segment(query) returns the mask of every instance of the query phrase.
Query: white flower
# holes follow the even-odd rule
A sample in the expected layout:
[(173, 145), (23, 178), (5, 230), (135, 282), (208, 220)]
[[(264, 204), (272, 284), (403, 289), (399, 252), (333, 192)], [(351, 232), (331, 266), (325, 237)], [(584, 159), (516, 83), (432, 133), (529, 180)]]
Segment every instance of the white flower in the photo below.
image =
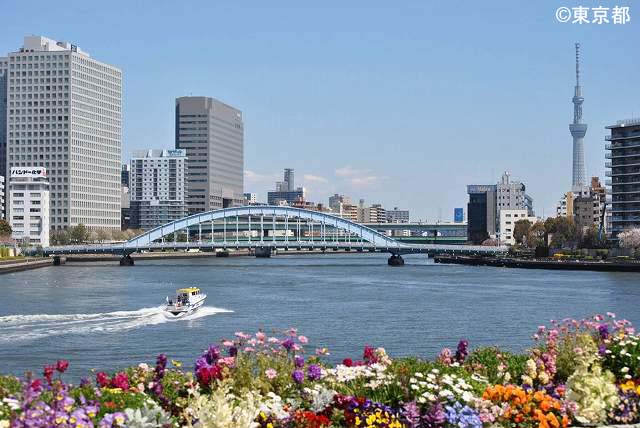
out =
[(623, 373), (627, 373), (629, 372), (629, 368), (627, 367), (623, 367), (620, 371)]

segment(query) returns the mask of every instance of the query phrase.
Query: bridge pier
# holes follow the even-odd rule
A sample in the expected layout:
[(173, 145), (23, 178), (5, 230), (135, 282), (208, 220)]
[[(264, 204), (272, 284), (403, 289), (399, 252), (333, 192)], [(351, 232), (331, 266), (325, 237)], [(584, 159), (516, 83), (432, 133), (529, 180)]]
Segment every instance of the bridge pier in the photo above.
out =
[(256, 247), (255, 250), (255, 257), (258, 258), (270, 258), (272, 254), (272, 251), (270, 247)]
[(216, 257), (229, 257), (229, 251), (218, 251), (214, 254), (216, 254)]
[(393, 254), (389, 257), (388, 261), (388, 265), (391, 266), (402, 266), (404, 265), (404, 261), (402, 257), (398, 254)]
[(134, 266), (134, 259), (128, 254), (126, 255), (122, 255), (124, 256), (120, 259), (119, 264), (121, 266)]
[(66, 257), (62, 256), (54, 256), (53, 259), (53, 265), (55, 266), (59, 266), (66, 263)]

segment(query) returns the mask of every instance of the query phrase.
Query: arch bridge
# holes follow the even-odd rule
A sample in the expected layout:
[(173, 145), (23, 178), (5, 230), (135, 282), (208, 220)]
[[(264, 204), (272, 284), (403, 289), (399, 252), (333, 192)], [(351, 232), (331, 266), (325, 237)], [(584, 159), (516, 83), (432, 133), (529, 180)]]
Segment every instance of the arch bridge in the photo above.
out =
[(45, 255), (57, 256), (75, 254), (118, 254), (123, 256), (122, 264), (133, 263), (130, 257), (132, 253), (145, 251), (190, 249), (211, 250), (249, 249), (259, 256), (267, 257), (275, 250), (303, 249), (318, 250), (373, 251), (391, 253), (390, 264), (402, 264), (401, 254), (416, 253), (436, 254), (441, 253), (493, 254), (506, 251), (505, 247), (422, 244), (405, 244), (366, 226), (331, 214), (286, 206), (246, 206), (229, 208), (195, 214), (164, 224), (122, 243), (103, 245), (77, 245), (48, 247), (44, 249)]

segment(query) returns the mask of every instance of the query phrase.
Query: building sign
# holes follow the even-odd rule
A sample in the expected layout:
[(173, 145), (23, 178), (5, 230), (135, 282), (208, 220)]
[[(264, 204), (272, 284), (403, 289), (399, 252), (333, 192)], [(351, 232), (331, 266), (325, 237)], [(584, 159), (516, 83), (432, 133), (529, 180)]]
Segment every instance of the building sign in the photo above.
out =
[(165, 150), (166, 154), (166, 156), (171, 157), (185, 157), (186, 155), (186, 149), (172, 149), (168, 150)]
[(494, 185), (468, 185), (467, 188), (467, 192), (468, 194), (477, 193), (482, 193), (491, 192), (496, 190), (496, 186)]
[(454, 222), (457, 223), (462, 223), (464, 220), (464, 212), (463, 208), (454, 208)]
[(46, 169), (42, 167), (12, 167), (10, 171), (10, 177), (13, 178), (25, 177), (28, 178), (46, 178), (47, 176)]

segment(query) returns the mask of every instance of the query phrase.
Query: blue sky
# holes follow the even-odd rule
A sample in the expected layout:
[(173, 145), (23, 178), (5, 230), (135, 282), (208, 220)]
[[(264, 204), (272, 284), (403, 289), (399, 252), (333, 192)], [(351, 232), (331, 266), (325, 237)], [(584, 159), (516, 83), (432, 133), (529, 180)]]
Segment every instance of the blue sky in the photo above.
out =
[[(97, 59), (119, 66), (124, 72), (124, 156), (135, 149), (171, 147), (174, 143), (174, 97), (193, 94), (215, 97), (243, 110), (245, 122), (245, 191), (256, 191), (263, 200), (284, 167), (295, 167), (297, 184), (307, 186), (311, 200), (326, 202), (327, 195), (338, 192), (372, 203), (411, 209), (412, 218), (450, 220), (454, 207), (467, 205), (466, 184), (495, 182), (505, 169), (525, 183), (534, 200), (537, 214), (550, 215), (560, 195), (571, 186), (571, 138), (567, 127), (571, 119), (574, 78), (574, 41), (583, 44), (584, 117), (589, 126), (585, 141), (587, 174), (604, 176), (604, 126), (640, 113), (639, 56), (640, 3), (631, 0), (441, 1), (242, 1), (170, 1), (48, 2), (3, 0), (0, 4), (0, 53), (19, 49), (24, 35), (37, 34), (73, 42)], [(554, 17), (558, 6), (599, 7), (630, 6), (631, 21), (625, 25), (581, 25), (559, 22)]]

